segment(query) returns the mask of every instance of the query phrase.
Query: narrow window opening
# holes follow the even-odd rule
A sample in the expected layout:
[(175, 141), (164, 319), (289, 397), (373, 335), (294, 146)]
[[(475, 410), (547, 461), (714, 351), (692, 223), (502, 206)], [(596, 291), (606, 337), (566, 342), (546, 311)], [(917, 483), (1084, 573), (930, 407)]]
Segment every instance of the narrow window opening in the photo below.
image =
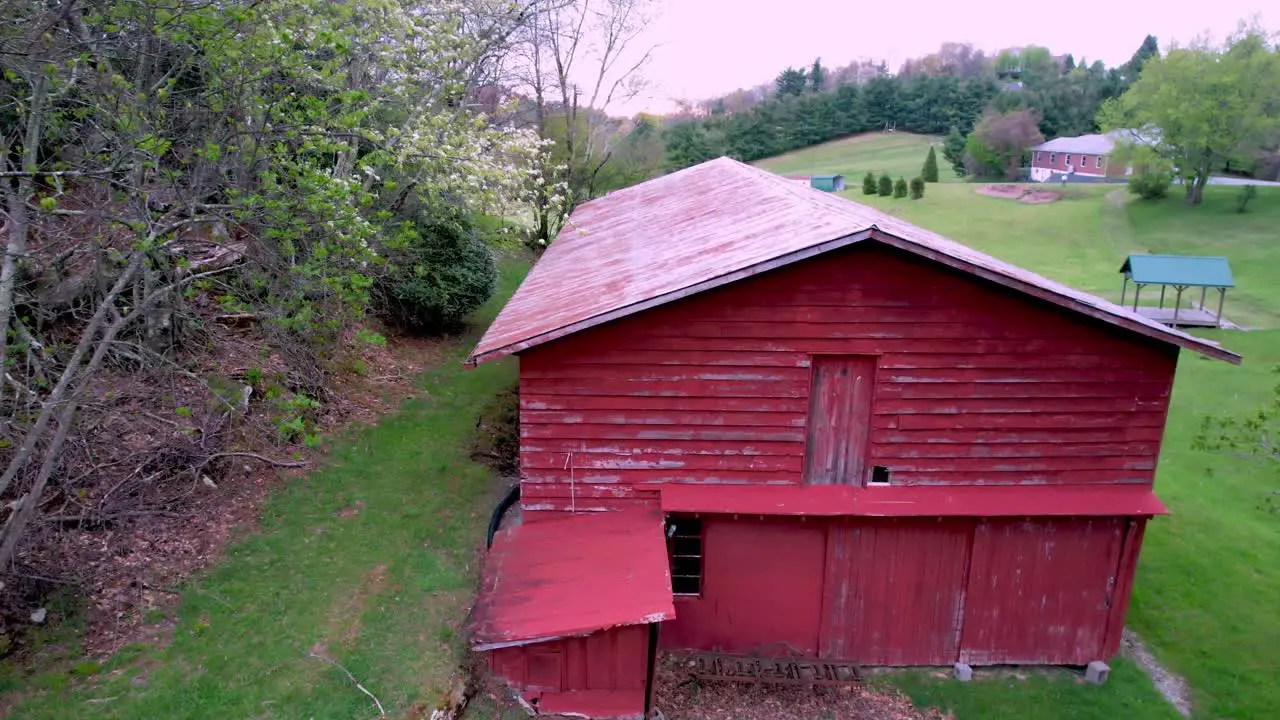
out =
[(668, 521), (667, 538), (673, 595), (696, 596), (701, 595), (703, 566), (703, 547), (702, 524), (700, 518), (684, 517), (675, 517)]
[(1100, 169), (1102, 166), (1102, 156), (1099, 156), (1095, 157), (1095, 168)]
[(885, 466), (875, 465), (872, 469), (869, 485), (889, 485), (891, 481), (889, 468)]

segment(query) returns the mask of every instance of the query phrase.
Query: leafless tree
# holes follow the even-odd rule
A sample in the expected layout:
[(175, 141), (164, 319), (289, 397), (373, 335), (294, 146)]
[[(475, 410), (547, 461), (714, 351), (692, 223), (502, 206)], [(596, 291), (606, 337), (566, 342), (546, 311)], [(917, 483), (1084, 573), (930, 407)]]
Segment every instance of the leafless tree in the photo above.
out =
[(532, 100), (532, 123), (549, 147), (540, 160), (540, 189), (534, 204), (534, 240), (549, 243), (575, 204), (592, 196), (597, 175), (610, 156), (617, 125), (607, 114), (618, 103), (632, 98), (644, 87), (641, 72), (652, 56), (654, 46), (638, 47), (643, 32), (652, 18), (652, 0), (565, 0), (538, 7), (516, 36), (521, 41), (508, 60), (507, 69), (518, 90)]

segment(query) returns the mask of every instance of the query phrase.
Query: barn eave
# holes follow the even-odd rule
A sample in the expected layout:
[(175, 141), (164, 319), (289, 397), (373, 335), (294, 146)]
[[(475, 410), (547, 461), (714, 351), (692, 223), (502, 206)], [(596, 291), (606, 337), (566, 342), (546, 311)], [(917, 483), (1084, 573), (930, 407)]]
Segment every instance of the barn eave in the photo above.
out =
[(504, 346), (473, 354), (467, 358), (466, 365), (473, 366), (521, 352), (545, 343), (688, 297), (870, 239), (939, 263), (1135, 333), (1234, 364), (1241, 364), (1242, 357), (1208, 340), (1149, 325), (1016, 277), (989, 269), (873, 226), (708, 279), (682, 288), (621, 307)]

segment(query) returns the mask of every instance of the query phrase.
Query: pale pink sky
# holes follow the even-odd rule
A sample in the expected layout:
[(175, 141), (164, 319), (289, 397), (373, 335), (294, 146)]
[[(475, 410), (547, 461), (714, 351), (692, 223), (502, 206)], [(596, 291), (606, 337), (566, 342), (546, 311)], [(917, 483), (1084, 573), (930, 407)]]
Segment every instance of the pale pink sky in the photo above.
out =
[(1128, 60), (1148, 32), (1157, 36), (1164, 51), (1174, 39), (1185, 43), (1205, 32), (1218, 40), (1234, 29), (1239, 20), (1257, 16), (1264, 26), (1275, 31), (1280, 13), (1262, 11), (1275, 0), (1181, 0), (1044, 0), (1030, 3), (1017, 0), (963, 0), (947, 2), (909, 0), (657, 0), (659, 14), (637, 44), (658, 46), (645, 73), (651, 87), (630, 102), (610, 108), (611, 114), (672, 110), (672, 98), (703, 99), (770, 80), (786, 65), (808, 65), (817, 56), (830, 68), (858, 59), (884, 59), (895, 72), (904, 59), (933, 52), (945, 41), (970, 42), (989, 52), (1016, 45), (1035, 44), (1091, 61), (1101, 59), (1109, 66)]

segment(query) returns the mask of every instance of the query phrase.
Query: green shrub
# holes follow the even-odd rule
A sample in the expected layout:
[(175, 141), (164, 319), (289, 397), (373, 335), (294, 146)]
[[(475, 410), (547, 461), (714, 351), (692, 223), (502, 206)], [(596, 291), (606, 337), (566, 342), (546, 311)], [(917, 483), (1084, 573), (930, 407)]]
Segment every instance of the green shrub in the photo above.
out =
[(915, 177), (910, 182), (910, 199), (920, 199), (924, 196), (926, 180), (922, 177)]
[(878, 182), (878, 195), (886, 197), (892, 195), (893, 191), (893, 181), (887, 173), (881, 175)]
[(1236, 206), (1237, 212), (1242, 213), (1246, 212), (1247, 205), (1256, 195), (1256, 187), (1253, 185), (1244, 185), (1239, 188), (1236, 195)]
[(921, 177), (924, 182), (933, 182), (935, 183), (939, 181), (939, 172), (936, 152), (934, 147), (930, 146), (922, 171)]
[(870, 171), (864, 176), (862, 190), (864, 195), (877, 195), (877, 183), (874, 174)]
[(497, 265), (492, 252), (482, 239), (474, 217), (446, 207), (441, 210), (425, 210), (415, 219), (402, 223), (384, 251), (388, 264), (388, 271), (377, 283), (381, 314), (391, 323), (410, 331), (431, 334), (454, 330), (461, 326), (468, 315), (486, 301), (492, 294), (497, 277)]
[(904, 178), (900, 177), (893, 185), (893, 197), (898, 198), (908, 197), (908, 184)]
[(1159, 164), (1153, 164), (1136, 167), (1129, 181), (1128, 191), (1144, 199), (1151, 200), (1165, 198), (1173, 180), (1172, 170)]

